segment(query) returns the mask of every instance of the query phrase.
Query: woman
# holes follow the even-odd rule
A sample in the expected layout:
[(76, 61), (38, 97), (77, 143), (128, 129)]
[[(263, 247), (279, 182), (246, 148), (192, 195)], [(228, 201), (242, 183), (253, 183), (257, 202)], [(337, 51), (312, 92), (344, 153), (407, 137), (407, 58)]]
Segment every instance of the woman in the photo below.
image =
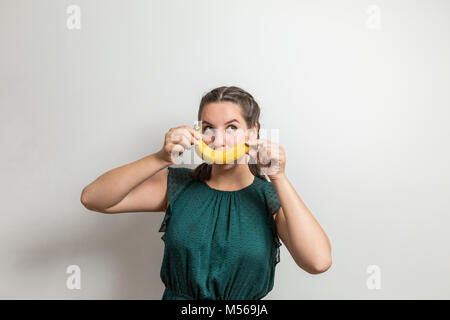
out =
[[(198, 119), (202, 124), (202, 135), (186, 125), (170, 129), (166, 134), (163, 148), (156, 153), (105, 173), (83, 190), (81, 201), (87, 209), (105, 213), (152, 211), (166, 211), (159, 231), (164, 233), (161, 238), (165, 242), (164, 254), (160, 276), (166, 287), (162, 299), (181, 299), (254, 300), (263, 298), (272, 290), (274, 283), (275, 267), (279, 260), (280, 238), (299, 267), (312, 274), (325, 272), (331, 266), (331, 246), (325, 233), (299, 197), (285, 175), (285, 153), (283, 148), (272, 141), (259, 139), (259, 125), (260, 108), (252, 96), (239, 87), (219, 87), (208, 93), (202, 98), (198, 112)], [(170, 167), (179, 155), (190, 148), (202, 138), (213, 149), (229, 148), (245, 139), (250, 147), (248, 154), (238, 159), (236, 163), (220, 164), (203, 163), (194, 169)], [(267, 173), (270, 182), (262, 174)]]

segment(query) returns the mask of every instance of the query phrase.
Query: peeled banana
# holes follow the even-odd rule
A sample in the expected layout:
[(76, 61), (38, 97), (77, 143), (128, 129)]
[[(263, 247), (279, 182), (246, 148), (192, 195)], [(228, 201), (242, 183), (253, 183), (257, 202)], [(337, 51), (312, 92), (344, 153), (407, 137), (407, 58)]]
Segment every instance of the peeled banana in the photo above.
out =
[[(218, 150), (211, 149), (201, 138), (195, 146), (195, 151), (199, 157), (205, 161), (210, 164), (224, 164), (228, 163), (233, 162), (247, 153), (249, 149), (249, 145), (244, 141), (235, 145), (235, 146), (226, 149)], [(201, 127), (195, 124), (194, 129), (201, 134)]]

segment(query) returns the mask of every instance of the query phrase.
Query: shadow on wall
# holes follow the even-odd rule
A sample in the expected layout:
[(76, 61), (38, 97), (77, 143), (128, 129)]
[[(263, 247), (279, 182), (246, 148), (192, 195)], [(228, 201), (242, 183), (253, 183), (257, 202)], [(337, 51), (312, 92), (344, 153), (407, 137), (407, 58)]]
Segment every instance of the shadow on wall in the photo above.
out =
[[(158, 232), (164, 213), (146, 212), (111, 214), (103, 214), (82, 208), (87, 212), (80, 212), (68, 215), (76, 217), (76, 222), (64, 221), (59, 226), (54, 220), (43, 226), (37, 226), (36, 234), (43, 234), (39, 239), (29, 239), (17, 254), (17, 258), (13, 263), (14, 274), (19, 275), (17, 291), (13, 295), (20, 299), (161, 299), (165, 287), (160, 278), (160, 271), (164, 247), (164, 243), (161, 238), (162, 233)], [(71, 274), (65, 272), (70, 265), (78, 265), (81, 270), (81, 290), (68, 290), (66, 283)], [(83, 216), (83, 223), (80, 224), (79, 215)]]

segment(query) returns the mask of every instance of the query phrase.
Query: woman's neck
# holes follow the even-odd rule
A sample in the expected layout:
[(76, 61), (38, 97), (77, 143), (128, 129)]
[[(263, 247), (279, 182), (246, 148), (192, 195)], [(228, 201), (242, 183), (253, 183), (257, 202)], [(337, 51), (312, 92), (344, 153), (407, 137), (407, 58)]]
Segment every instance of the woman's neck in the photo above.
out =
[(247, 163), (237, 164), (213, 164), (211, 170), (211, 176), (209, 180), (207, 180), (208, 184), (210, 187), (226, 191), (230, 191), (237, 190), (244, 188), (248, 186), (253, 182), (254, 176), (250, 170)]

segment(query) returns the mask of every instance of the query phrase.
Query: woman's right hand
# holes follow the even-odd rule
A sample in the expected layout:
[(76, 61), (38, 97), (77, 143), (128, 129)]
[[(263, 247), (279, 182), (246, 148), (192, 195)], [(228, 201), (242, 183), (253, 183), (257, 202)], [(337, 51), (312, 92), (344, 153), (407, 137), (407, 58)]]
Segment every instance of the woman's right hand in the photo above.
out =
[(202, 139), (202, 135), (196, 131), (192, 128), (186, 125), (172, 128), (165, 134), (165, 139), (163, 148), (157, 153), (159, 158), (165, 161), (170, 165), (174, 163), (178, 157), (178, 156), (182, 155), (185, 150), (189, 150), (192, 145), (196, 144), (199, 139)]

